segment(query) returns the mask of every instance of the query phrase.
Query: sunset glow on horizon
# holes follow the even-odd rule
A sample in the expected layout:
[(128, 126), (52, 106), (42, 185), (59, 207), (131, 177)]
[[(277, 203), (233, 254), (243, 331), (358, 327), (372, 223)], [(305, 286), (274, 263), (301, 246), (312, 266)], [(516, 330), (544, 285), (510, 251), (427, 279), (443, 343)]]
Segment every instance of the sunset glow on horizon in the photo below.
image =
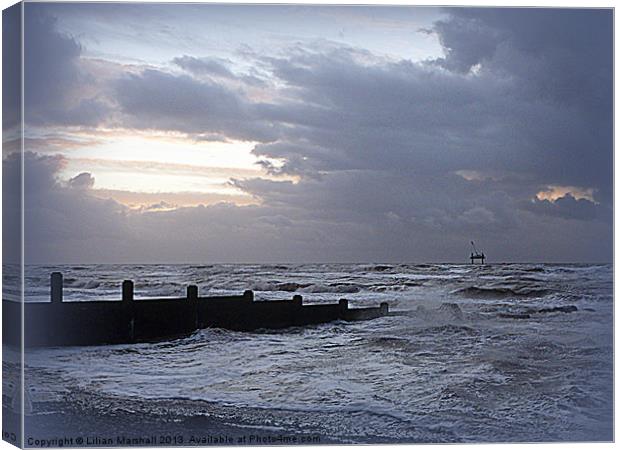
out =
[[(128, 193), (142, 194), (149, 201), (174, 197), (174, 204), (179, 207), (225, 201), (240, 204), (257, 203), (251, 196), (230, 184), (231, 179), (258, 177), (269, 179), (293, 179), (286, 176), (274, 177), (258, 164), (259, 158), (251, 153), (256, 143), (236, 141), (220, 142), (197, 141), (185, 136), (154, 132), (134, 132), (128, 130), (112, 135), (106, 134), (103, 140), (61, 153), (66, 159), (65, 165), (58, 175), (62, 181), (67, 181), (83, 172), (89, 172), (95, 179), (94, 189), (97, 196), (105, 193), (120, 202), (132, 207), (135, 203), (126, 203), (127, 197), (138, 198)], [(99, 138), (95, 133), (92, 138)]]

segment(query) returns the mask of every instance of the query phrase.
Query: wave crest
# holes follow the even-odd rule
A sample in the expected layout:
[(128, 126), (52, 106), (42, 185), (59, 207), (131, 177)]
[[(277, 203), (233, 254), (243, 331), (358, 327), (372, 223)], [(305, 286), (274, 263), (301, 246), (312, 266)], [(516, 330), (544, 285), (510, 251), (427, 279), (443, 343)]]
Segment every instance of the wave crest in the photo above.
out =
[(520, 288), (498, 287), (486, 287), (471, 286), (459, 289), (451, 292), (455, 294), (473, 298), (482, 298), (497, 299), (513, 297), (529, 297), (533, 298), (538, 297), (543, 297), (549, 294), (551, 290), (539, 288)]

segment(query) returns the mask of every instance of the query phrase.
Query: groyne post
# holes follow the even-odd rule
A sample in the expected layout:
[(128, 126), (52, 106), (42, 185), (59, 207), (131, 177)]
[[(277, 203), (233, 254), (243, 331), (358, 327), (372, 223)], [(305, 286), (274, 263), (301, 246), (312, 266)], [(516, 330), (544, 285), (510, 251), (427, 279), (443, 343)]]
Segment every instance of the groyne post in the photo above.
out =
[(197, 329), (199, 324), (198, 303), (198, 286), (194, 285), (187, 285), (187, 299), (191, 306), (190, 306), (192, 313), (194, 317), (194, 328)]
[(129, 280), (124, 280), (122, 284), (122, 304), (126, 312), (128, 319), (128, 330), (129, 338), (130, 342), (134, 342), (135, 338), (135, 321), (133, 305), (134, 289), (134, 285), (133, 281)]
[(301, 295), (294, 295), (292, 300), (295, 306), (297, 306), (301, 307), (302, 305), (303, 299)]
[(122, 284), (122, 300), (124, 303), (133, 301), (134, 293), (134, 285), (133, 281), (129, 280), (124, 280)]
[(343, 298), (339, 300), (339, 303), (341, 318), (345, 315), (348, 309), (348, 300)]
[(61, 303), (63, 300), (63, 276), (61, 272), (52, 272), (51, 275), (51, 280), (50, 287), (51, 285), (50, 294), (52, 303)]
[(243, 294), (244, 299), (249, 302), (253, 302), (254, 300), (254, 294), (252, 290), (245, 290)]
[(389, 309), (388, 303), (386, 302), (382, 302), (380, 305), (380, 311), (383, 316), (388, 315)]

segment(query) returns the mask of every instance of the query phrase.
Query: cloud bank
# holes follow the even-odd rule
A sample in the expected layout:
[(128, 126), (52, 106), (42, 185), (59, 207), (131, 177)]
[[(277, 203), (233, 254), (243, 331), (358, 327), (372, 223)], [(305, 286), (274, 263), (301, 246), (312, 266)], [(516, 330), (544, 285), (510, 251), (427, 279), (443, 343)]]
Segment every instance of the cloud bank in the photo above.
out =
[[(114, 261), (465, 261), (470, 239), (482, 243), (491, 260), (544, 261), (611, 261), (613, 192), (612, 93), (612, 13), (605, 10), (487, 9), (452, 9), (426, 33), (437, 35), (445, 56), (420, 62), (385, 57), (366, 50), (324, 41), (298, 42), (271, 55), (244, 51), (257, 71), (232, 69), (228, 60), (181, 53), (167, 67), (127, 66), (85, 58), (76, 38), (59, 33), (42, 8), (29, 6), (34, 27), (26, 44), (28, 61), (38, 60), (45, 68), (27, 77), (27, 122), (34, 126), (158, 130), (182, 133), (193, 139), (213, 137), (257, 142), (253, 152), (270, 172), (296, 176), (296, 182), (254, 178), (232, 179), (231, 183), (256, 198), (260, 205), (244, 206), (224, 204), (173, 209), (157, 207), (132, 212), (118, 202), (102, 200), (93, 195), (97, 174), (81, 173), (65, 184), (56, 179), (63, 159), (29, 153), (26, 157), (28, 258), (33, 262)], [(561, 197), (541, 200), (537, 195), (551, 186), (567, 187)], [(14, 161), (4, 159), (5, 177)], [(591, 191), (591, 199), (578, 196)]]

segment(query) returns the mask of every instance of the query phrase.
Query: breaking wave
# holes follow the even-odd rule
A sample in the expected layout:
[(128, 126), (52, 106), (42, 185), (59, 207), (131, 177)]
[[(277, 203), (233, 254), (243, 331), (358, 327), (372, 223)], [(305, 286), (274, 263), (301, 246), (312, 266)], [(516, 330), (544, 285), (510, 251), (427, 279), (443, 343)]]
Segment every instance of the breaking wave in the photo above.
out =
[(521, 288), (495, 287), (486, 287), (471, 286), (458, 289), (451, 293), (472, 298), (479, 298), (498, 299), (516, 297), (526, 297), (531, 298), (548, 296), (551, 292), (549, 289), (537, 288), (529, 288), (525, 287)]
[(356, 284), (348, 283), (336, 283), (327, 285), (308, 283), (284, 282), (270, 282), (266, 283), (255, 283), (250, 285), (250, 289), (261, 292), (291, 292), (314, 293), (356, 293), (361, 291), (362, 287)]

